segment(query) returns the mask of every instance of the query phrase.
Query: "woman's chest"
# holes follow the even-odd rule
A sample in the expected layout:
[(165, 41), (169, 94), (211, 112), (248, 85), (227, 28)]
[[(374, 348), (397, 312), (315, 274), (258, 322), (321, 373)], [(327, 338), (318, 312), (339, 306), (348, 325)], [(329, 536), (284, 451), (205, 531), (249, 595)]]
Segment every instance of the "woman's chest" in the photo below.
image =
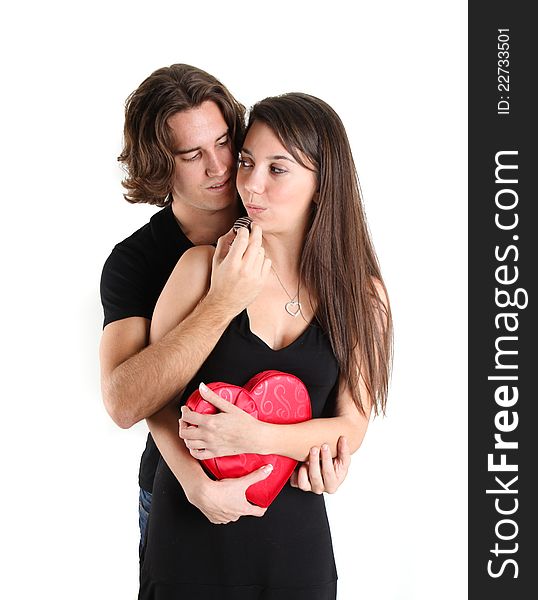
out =
[(290, 297), (284, 296), (280, 290), (266, 289), (260, 295), (247, 309), (249, 324), (251, 332), (266, 343), (272, 350), (279, 350), (292, 344), (302, 336), (314, 320), (314, 313), (306, 294)]

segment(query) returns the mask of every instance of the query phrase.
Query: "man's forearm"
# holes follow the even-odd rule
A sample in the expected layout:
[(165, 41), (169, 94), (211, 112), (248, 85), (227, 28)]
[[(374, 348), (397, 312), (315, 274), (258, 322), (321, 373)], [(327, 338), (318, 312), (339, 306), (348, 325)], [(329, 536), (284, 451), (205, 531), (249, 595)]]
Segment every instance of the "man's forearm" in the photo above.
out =
[(195, 308), (193, 312), (159, 341), (150, 345), (115, 368), (103, 386), (105, 401), (116, 423), (122, 427), (127, 428), (139, 421), (150, 416), (162, 408), (184, 388), (211, 352), (233, 316), (217, 303), (211, 302), (206, 298)]

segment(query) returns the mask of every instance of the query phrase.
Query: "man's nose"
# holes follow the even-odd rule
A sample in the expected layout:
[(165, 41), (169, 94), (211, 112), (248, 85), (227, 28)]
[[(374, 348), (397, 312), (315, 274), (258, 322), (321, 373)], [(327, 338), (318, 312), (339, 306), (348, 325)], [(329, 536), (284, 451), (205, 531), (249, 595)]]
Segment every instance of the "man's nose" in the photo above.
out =
[(208, 161), (206, 169), (206, 172), (209, 177), (218, 177), (223, 176), (227, 172), (228, 168), (228, 164), (226, 160), (221, 156), (217, 155), (216, 153), (212, 153), (212, 154), (208, 156)]

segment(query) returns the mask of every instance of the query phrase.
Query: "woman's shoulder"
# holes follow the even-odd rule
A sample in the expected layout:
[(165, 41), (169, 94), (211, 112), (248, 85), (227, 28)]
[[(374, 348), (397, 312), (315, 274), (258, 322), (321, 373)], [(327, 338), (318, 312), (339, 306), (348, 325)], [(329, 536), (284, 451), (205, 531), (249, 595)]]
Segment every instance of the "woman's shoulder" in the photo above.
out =
[(170, 277), (166, 283), (157, 301), (153, 315), (151, 329), (151, 341), (163, 338), (162, 337), (191, 313), (209, 289), (211, 274), (212, 259), (215, 249), (211, 246), (199, 246), (187, 250), (182, 256), (176, 265)]
[(168, 291), (172, 288), (176, 291), (180, 291), (185, 295), (195, 294), (202, 295), (205, 293), (210, 277), (212, 265), (212, 260), (215, 249), (211, 246), (205, 245), (203, 246), (196, 246), (189, 249), (183, 254), (177, 263), (163, 291)]
[(198, 246), (195, 246), (184, 252), (180, 260), (184, 262), (184, 264), (196, 266), (202, 266), (207, 263), (211, 264), (212, 259), (215, 251), (215, 247), (211, 245), (202, 245)]
[(211, 271), (212, 261), (215, 249), (212, 245), (202, 245), (193, 247), (184, 252), (176, 265), (174, 271), (174, 275), (190, 276), (194, 275), (199, 278)]

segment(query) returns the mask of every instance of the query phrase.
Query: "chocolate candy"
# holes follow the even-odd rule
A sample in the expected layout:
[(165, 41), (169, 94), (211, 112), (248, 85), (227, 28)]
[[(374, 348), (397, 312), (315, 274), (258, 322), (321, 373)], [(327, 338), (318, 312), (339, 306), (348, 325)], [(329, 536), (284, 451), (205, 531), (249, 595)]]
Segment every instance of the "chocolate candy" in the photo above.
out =
[(245, 217), (241, 217), (236, 220), (233, 226), (233, 230), (236, 235), (239, 229), (239, 228), (244, 227), (248, 229), (250, 232), (250, 228), (252, 221), (248, 216), (243, 216)]

